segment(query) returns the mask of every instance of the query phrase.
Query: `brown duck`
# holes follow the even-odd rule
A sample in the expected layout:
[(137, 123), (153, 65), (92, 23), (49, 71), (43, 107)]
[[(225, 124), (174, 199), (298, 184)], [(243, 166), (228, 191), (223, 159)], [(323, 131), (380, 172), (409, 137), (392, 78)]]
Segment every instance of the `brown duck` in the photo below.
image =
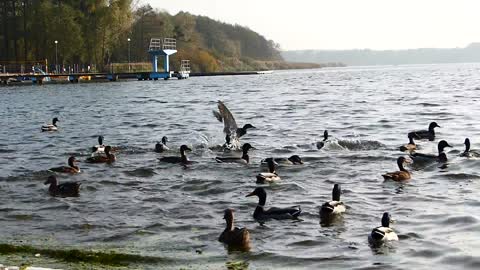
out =
[(70, 156), (68, 160), (68, 165), (70, 166), (65, 166), (50, 168), (49, 171), (62, 173), (66, 173), (75, 174), (80, 172), (80, 168), (74, 164), (79, 161), (77, 161), (74, 156)]
[(70, 182), (59, 184), (58, 185), (58, 181), (54, 175), (48, 177), (48, 178), (44, 184), (46, 185), (50, 184), (49, 188), (48, 192), (49, 190), (50, 195), (54, 196), (71, 197), (75, 197), (79, 196), (79, 192), (81, 184), (76, 182)]
[(234, 215), (232, 209), (226, 209), (224, 212), (224, 218), (226, 221), (226, 227), (219, 237), (219, 241), (227, 244), (231, 248), (238, 248), (244, 250), (248, 250), (250, 247), (250, 237), (249, 232), (246, 228), (242, 228), (234, 227)]
[(386, 181), (390, 179), (394, 181), (401, 181), (408, 180), (412, 177), (411, 176), (410, 172), (404, 168), (404, 164), (407, 163), (411, 163), (411, 160), (407, 160), (406, 158), (402, 156), (397, 159), (397, 164), (399, 168), (399, 171), (391, 172), (382, 175)]

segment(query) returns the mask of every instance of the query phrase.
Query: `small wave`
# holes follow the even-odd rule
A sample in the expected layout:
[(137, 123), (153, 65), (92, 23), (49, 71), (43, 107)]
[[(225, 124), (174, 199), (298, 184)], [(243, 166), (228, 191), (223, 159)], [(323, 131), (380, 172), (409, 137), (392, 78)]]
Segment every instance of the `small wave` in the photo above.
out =
[(451, 173), (449, 174), (444, 174), (439, 176), (439, 177), (452, 180), (467, 180), (476, 179), (480, 179), (480, 177), (479, 175), (463, 173)]
[(153, 168), (139, 168), (131, 171), (124, 171), (124, 174), (128, 175), (126, 176), (137, 177), (145, 177), (145, 178), (154, 176), (156, 174)]
[(455, 217), (450, 217), (441, 222), (443, 223), (441, 224), (450, 225), (460, 225), (460, 224), (464, 225), (468, 225), (477, 223), (478, 221), (475, 217), (469, 216), (457, 216)]
[(419, 103), (417, 104), (425, 107), (438, 107), (443, 105), (439, 104), (431, 103), (421, 102), (423, 103)]
[(352, 151), (359, 150), (377, 150), (380, 148), (384, 148), (385, 146), (384, 144), (378, 141), (370, 140), (338, 140), (337, 143), (344, 148), (345, 148)]
[(0, 153), (12, 153), (16, 151), (12, 149), (0, 149)]

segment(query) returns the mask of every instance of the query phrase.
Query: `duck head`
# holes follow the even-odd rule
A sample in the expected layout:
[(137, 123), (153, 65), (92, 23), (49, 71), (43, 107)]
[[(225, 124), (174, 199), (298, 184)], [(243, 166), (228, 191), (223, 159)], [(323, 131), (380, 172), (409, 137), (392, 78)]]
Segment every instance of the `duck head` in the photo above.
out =
[(108, 155), (109, 155), (112, 149), (113, 148), (109, 145), (105, 147), (104, 151), (108, 157)]
[(382, 227), (389, 227), (392, 220), (391, 219), (391, 215), (387, 212), (385, 212), (382, 217), (381, 223), (382, 225)]
[(465, 152), (469, 152), (470, 150), (470, 142), (469, 138), (466, 138), (464, 142), (465, 146)]
[(191, 151), (193, 150), (186, 145), (181, 145), (180, 150), (180, 152), (183, 156), (185, 152), (186, 151)]
[(247, 195), (246, 196), (246, 197), (257, 196), (259, 199), (259, 205), (260, 205), (264, 206), (265, 204), (267, 195), (265, 189), (262, 187), (256, 187), (255, 190)]
[(415, 137), (414, 134), (410, 133), (408, 133), (409, 144), (414, 145), (415, 145), (414, 138)]
[(294, 164), (303, 164), (303, 162), (301, 158), (297, 155), (293, 155), (287, 159)]
[(165, 146), (168, 141), (168, 138), (165, 136), (163, 136), (161, 140), (161, 141)]
[(44, 183), (44, 185), (53, 184), (53, 185), (57, 185), (58, 182), (57, 181), (56, 177), (53, 175), (51, 175), (51, 177), (50, 175)]
[(104, 137), (100, 135), (99, 137), (98, 135), (98, 141), (99, 145), (103, 145), (103, 141)]
[(226, 230), (227, 230), (231, 231), (233, 228), (234, 214), (232, 209), (229, 208), (224, 211), (224, 217), (223, 217), (226, 221)]
[(404, 164), (408, 163), (412, 163), (412, 160), (410, 159), (408, 159), (402, 156), (397, 159), (397, 164), (398, 166), (401, 171), (405, 171), (404, 166)]
[(438, 149), (439, 153), (442, 153), (446, 147), (453, 147), (449, 145), (445, 140), (441, 140), (438, 144)]
[(267, 163), (269, 170), (270, 173), (275, 173), (275, 163), (276, 163), (273, 158), (268, 158), (264, 160), (267, 162)]
[(250, 124), (245, 124), (243, 127), (244, 131), (245, 130), (252, 128), (255, 129), (253, 128), (257, 128)]
[(325, 130), (324, 132), (324, 136), (323, 134), (324, 138), (323, 141), (326, 141), (328, 138), (329, 137), (328, 130)]
[(252, 146), (250, 145), (252, 144), (246, 143), (242, 146), (242, 150), (244, 154), (247, 154), (250, 149), (256, 149)]
[(58, 119), (56, 116), (54, 119), (53, 117), (52, 123), (55, 127), (56, 125), (56, 123), (60, 121)]
[(341, 188), (339, 184), (335, 184), (332, 191), (332, 197), (333, 201), (340, 201), (341, 189)]
[(440, 126), (435, 122), (431, 122), (429, 125), (429, 131), (433, 131), (435, 129), (433, 128), (439, 127), (440, 129)]
[(70, 156), (72, 157), (69, 157), (68, 161), (68, 165), (72, 167), (74, 167), (76, 162), (78, 162), (74, 156)]

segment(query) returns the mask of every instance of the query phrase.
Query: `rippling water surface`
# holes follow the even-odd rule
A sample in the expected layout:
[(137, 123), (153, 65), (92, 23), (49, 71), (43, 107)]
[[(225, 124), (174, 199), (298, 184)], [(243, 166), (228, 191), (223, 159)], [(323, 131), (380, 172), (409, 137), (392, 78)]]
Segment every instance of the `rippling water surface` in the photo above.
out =
[[(134, 254), (159, 260), (135, 260), (128, 262), (134, 269), (166, 269), (219, 269), (234, 265), (256, 269), (433, 269), (480, 269), (480, 160), (459, 157), (465, 137), (471, 138), (473, 148), (480, 148), (480, 64), (466, 64), (330, 69), (277, 72), (272, 75), (192, 78), (180, 81), (125, 82), (6, 87), (0, 88), (0, 193), (0, 243), (58, 249), (80, 249)], [(380, 174), (397, 169), (396, 158), (402, 154), (397, 148), (407, 142), (406, 133), (413, 129), (426, 129), (430, 120), (439, 123), (436, 142), (419, 142), (422, 152), (435, 152), (438, 139), (446, 139), (451, 145), (448, 167), (442, 169), (436, 164), (413, 171), (412, 181), (404, 183), (385, 182)], [(272, 156), (287, 156), (298, 153), (306, 161), (306, 165), (277, 168), (283, 181), (267, 187), (267, 206), (302, 205), (302, 222), (272, 221), (262, 226), (254, 221), (252, 215), (258, 199), (244, 197), (255, 188), (255, 174), (265, 170), (259, 164), (261, 159)], [(81, 196), (77, 198), (50, 197), (43, 183), (49, 174), (48, 168), (65, 164), (69, 154), (84, 160), (100, 134), (105, 136), (105, 143), (119, 147), (117, 162), (111, 165), (79, 163), (83, 173), (73, 176), (59, 176), (59, 182), (77, 180), (82, 183)], [(251, 152), (252, 165), (218, 164), (212, 159), (221, 153), (208, 149), (223, 142), (222, 125), (211, 115), (217, 100), (223, 100), (241, 125), (248, 122), (259, 128), (241, 138), (258, 149)], [(217, 239), (224, 227), (223, 210), (229, 207), (235, 209), (237, 226), (247, 226), (251, 233), (252, 247), (251, 252), (229, 252)], [(331, 197), (333, 183), (341, 183), (343, 191), (342, 199), (347, 205), (347, 212), (342, 220), (328, 227), (319, 225), (318, 208)], [(397, 222), (393, 225), (401, 240), (381, 250), (373, 250), (368, 246), (367, 237), (373, 227), (379, 226), (383, 211), (389, 211)], [(180, 144), (187, 144), (194, 149), (189, 158), (197, 162), (187, 167), (161, 163), (156, 159), (164, 155), (175, 155)], [(42, 266), (75, 268), (75, 263), (26, 256), (30, 262)], [(163, 135), (169, 136), (172, 152), (164, 154), (153, 153), (154, 145)], [(41, 125), (55, 116), (59, 118), (60, 132), (40, 133)], [(316, 142), (321, 140), (326, 128), (334, 138), (322, 150), (316, 149)], [(19, 262), (13, 255), (0, 255), (0, 261), (6, 264)]]

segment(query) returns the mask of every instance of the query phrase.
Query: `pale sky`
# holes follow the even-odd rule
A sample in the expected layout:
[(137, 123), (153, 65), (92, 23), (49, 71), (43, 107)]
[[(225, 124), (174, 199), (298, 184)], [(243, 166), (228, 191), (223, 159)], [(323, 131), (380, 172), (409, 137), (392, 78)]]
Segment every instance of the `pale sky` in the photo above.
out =
[(143, 3), (149, 3), (152, 7), (166, 10), (173, 15), (182, 10), (197, 15), (204, 15), (225, 22), (245, 26), (280, 44), (283, 50), (308, 49), (398, 49), (421, 48), (446, 48), (463, 47), (473, 42), (480, 42), (480, 0), (297, 0), (293, 1), (281, 0), (177, 0), (173, 1), (157, 0), (139, 0)]

